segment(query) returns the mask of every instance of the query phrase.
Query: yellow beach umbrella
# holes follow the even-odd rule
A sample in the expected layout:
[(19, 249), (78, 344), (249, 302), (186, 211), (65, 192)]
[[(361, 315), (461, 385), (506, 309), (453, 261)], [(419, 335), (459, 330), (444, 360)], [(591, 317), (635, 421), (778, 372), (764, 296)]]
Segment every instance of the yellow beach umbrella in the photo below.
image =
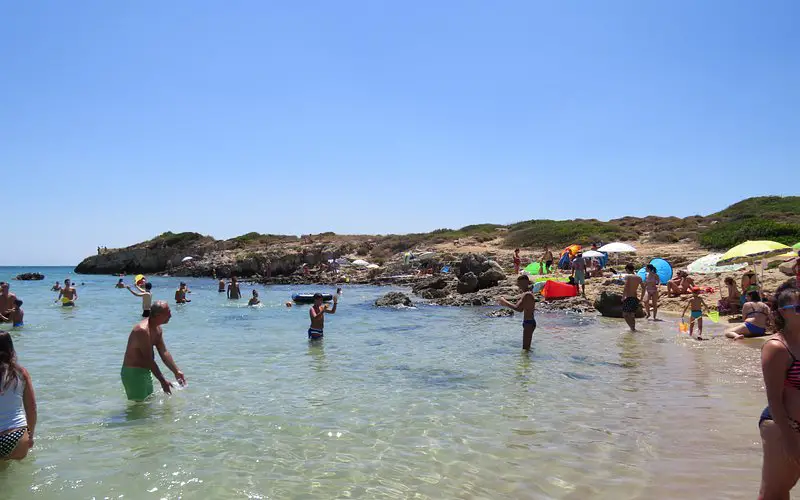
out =
[(772, 241), (761, 240), (757, 241), (747, 241), (732, 248), (722, 255), (716, 265), (725, 265), (754, 262), (777, 256), (785, 253), (791, 248), (786, 245)]

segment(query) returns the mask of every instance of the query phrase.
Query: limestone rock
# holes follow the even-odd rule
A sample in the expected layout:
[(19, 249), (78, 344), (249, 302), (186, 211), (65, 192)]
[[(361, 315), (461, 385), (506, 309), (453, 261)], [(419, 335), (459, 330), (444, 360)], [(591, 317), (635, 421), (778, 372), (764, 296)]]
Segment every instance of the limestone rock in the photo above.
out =
[[(622, 295), (615, 293), (609, 293), (604, 291), (595, 301), (594, 306), (601, 314), (604, 317), (623, 318), (622, 309)], [(635, 315), (636, 318), (644, 318), (645, 314), (641, 305), (640, 305)]]
[(39, 273), (38, 273), (32, 272), (34, 273), (25, 273), (17, 275), (15, 279), (18, 280), (24, 281), (33, 280), (41, 280), (45, 279), (45, 276)]
[(472, 272), (467, 272), (460, 276), (456, 291), (460, 294), (465, 294), (475, 292), (478, 288), (478, 277)]
[(391, 292), (384, 295), (381, 299), (376, 300), (375, 305), (378, 307), (393, 307), (402, 305), (403, 306), (410, 307), (414, 306), (410, 298), (404, 294), (400, 292)]

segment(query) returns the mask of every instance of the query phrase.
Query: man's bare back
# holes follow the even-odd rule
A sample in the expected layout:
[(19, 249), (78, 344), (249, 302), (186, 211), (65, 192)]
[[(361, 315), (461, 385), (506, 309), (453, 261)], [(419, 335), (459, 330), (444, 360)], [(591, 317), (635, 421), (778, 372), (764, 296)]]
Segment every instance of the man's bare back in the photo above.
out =
[(145, 319), (135, 325), (129, 336), (128, 342), (123, 362), (123, 366), (134, 368), (141, 368), (150, 369), (154, 358), (153, 348), (157, 343), (159, 339), (163, 337), (163, 331), (160, 326), (149, 328), (149, 320)]
[(642, 278), (635, 274), (625, 276), (624, 282), (623, 299), (629, 297), (636, 297), (639, 289), (643, 283)]

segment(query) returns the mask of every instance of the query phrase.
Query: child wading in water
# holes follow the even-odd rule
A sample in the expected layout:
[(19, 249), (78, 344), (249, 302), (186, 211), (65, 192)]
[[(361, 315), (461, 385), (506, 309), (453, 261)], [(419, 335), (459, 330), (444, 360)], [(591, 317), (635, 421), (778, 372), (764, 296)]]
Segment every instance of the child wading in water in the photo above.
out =
[(708, 307), (699, 295), (700, 289), (696, 287), (692, 289), (692, 296), (683, 311), (682, 316), (682, 322), (687, 309), (691, 309), (691, 314), (689, 326), (689, 335), (693, 336), (694, 324), (697, 320), (698, 328), (698, 333), (697, 340), (705, 340), (702, 338), (703, 322), (702, 318), (704, 311), (708, 313)]
[(503, 297), (498, 298), (499, 305), (510, 308), (518, 312), (523, 313), (523, 350), (530, 350), (533, 334), (536, 327), (536, 322), (534, 318), (535, 305), (536, 301), (531, 289), (530, 278), (526, 275), (520, 275), (517, 279), (517, 285), (524, 294), (515, 305), (511, 303)]

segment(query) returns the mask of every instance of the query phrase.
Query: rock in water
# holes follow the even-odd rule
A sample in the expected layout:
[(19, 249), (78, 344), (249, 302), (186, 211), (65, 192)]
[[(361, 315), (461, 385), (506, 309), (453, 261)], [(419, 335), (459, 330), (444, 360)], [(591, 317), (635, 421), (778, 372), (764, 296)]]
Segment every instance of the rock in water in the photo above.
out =
[[(622, 295), (615, 293), (602, 292), (600, 296), (595, 300), (594, 307), (600, 312), (602, 316), (616, 318), (622, 318)], [(645, 314), (641, 305), (640, 305), (635, 315), (636, 318), (644, 318)]]
[(30, 280), (41, 280), (45, 279), (45, 276), (39, 273), (24, 273), (16, 276), (15, 280), (21, 280), (25, 281)]
[(421, 298), (430, 300), (435, 299), (441, 299), (448, 296), (448, 292), (446, 290), (434, 289), (423, 289), (419, 294)]
[(440, 290), (445, 288), (448, 284), (448, 280), (444, 277), (439, 276), (427, 279), (418, 283), (413, 286), (412, 291), (415, 293), (419, 293), (423, 290)]
[(503, 308), (504, 309), (500, 309), (494, 310), (486, 314), (487, 317), (510, 317), (514, 315), (514, 313), (511, 309), (507, 309)]
[(390, 292), (381, 298), (375, 301), (375, 305), (378, 307), (389, 307), (402, 305), (403, 306), (410, 307), (414, 306), (410, 298), (404, 294), (400, 292)]
[(475, 292), (478, 288), (478, 278), (473, 272), (468, 272), (460, 276), (457, 286), (457, 293), (463, 294)]

